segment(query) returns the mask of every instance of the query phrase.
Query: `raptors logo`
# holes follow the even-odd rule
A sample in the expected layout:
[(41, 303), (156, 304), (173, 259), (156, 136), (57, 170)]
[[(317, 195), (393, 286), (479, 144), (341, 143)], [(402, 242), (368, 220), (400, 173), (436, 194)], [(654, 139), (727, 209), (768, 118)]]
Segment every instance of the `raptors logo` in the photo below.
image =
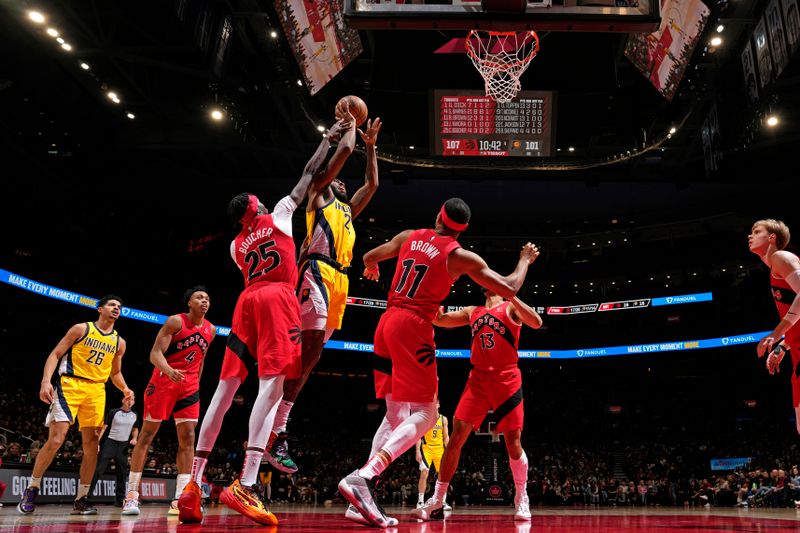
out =
[(291, 328), (290, 327), (289, 332), (290, 340), (295, 344), (299, 344), (301, 340), (301, 331), (299, 327), (295, 326)]
[(425, 344), (416, 352), (418, 362), (426, 366), (430, 366), (434, 362), (435, 358), (435, 350), (432, 346)]
[(155, 391), (155, 384), (151, 383), (149, 383), (146, 388), (145, 395), (146, 396), (151, 396)]

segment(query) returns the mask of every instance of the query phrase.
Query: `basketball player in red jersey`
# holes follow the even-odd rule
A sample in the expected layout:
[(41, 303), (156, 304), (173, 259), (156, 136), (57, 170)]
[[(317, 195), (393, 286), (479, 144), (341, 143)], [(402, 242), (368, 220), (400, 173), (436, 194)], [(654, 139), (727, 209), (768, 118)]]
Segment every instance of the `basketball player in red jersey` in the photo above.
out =
[[(538, 249), (531, 242), (523, 246), (516, 268), (509, 276), (502, 276), (490, 268), (479, 255), (461, 248), (456, 239), (468, 226), (470, 210), (467, 204), (459, 198), (451, 198), (444, 203), (437, 217), (434, 229), (407, 230), (364, 255), (365, 277), (376, 281), (379, 277), (378, 263), (397, 256), (398, 260), (388, 299), (387, 310), (381, 317), (375, 336), (375, 375), (376, 397), (386, 399), (388, 420), (391, 430), (378, 439), (384, 442), (365, 465), (340, 481), (339, 490), (355, 508), (361, 518), (378, 527), (385, 527), (397, 524), (396, 519), (387, 517), (374, 500), (372, 480), (415, 443), (436, 422), (438, 382), (432, 322), (455, 281), (464, 273), (479, 284), (506, 298), (513, 298), (523, 283), (529, 266), (538, 255)], [(395, 415), (407, 408), (408, 415)]]
[(159, 331), (150, 355), (150, 361), (155, 366), (151, 379), (146, 388), (144, 399), (144, 421), (131, 457), (127, 493), (123, 507), (122, 515), (139, 515), (139, 486), (148, 451), (162, 421), (174, 418), (178, 439), (177, 465), (178, 471), (175, 495), (168, 514), (178, 514), (177, 500), (190, 479), (196, 425), (200, 415), (200, 398), (199, 387), (205, 355), (216, 334), (216, 328), (205, 317), (210, 305), (210, 299), (205, 287), (197, 286), (186, 291), (184, 301), (190, 312), (170, 316)]
[[(785, 351), (786, 344), (791, 348), (793, 404), (796, 416), (796, 429), (800, 435), (800, 327), (796, 324), (800, 316), (800, 260), (797, 255), (784, 250), (790, 239), (790, 229), (781, 221), (769, 219), (754, 222), (748, 239), (750, 251), (758, 255), (769, 268), (772, 293), (781, 319), (779, 323), (771, 333), (760, 340), (757, 349), (758, 356), (762, 357), (769, 352), (767, 367), (771, 374), (777, 372)], [(783, 338), (785, 344), (780, 343)]]
[(284, 380), (297, 378), (300, 371), (300, 311), (295, 289), (298, 278), (295, 245), (292, 236), (292, 214), (305, 196), (312, 178), (322, 167), (332, 140), (338, 140), (342, 132), (352, 127), (352, 117), (347, 121), (339, 121), (331, 129), (307, 164), (300, 179), (289, 195), (279, 199), (271, 215), (255, 195), (244, 193), (232, 198), (228, 210), (231, 220), (241, 224), (241, 230), (231, 245), (231, 255), (244, 277), (245, 288), (237, 301), (218, 386), (202, 423), (192, 469), (192, 482), (188, 483), (178, 502), (179, 515), (181, 522), (200, 522), (203, 516), (200, 487), (206, 463), (220, 430), (222, 419), (229, 408), (238, 388), (248, 374), (248, 367), (257, 364), (259, 383), (258, 393), (251, 411), (247, 449), (241, 476), (222, 492), (220, 499), (231, 508), (261, 524), (274, 526), (278, 520), (263, 504), (253, 488), (282, 394)]
[(486, 301), (483, 306), (472, 306), (452, 313), (439, 313), (433, 324), (447, 328), (470, 325), (472, 334), (471, 353), (472, 370), (454, 416), (454, 429), (441, 461), (441, 468), (433, 496), (421, 507), (411, 512), (415, 517), (425, 520), (444, 519), (443, 503), (450, 482), (457, 468), (462, 448), (473, 429), (478, 429), (489, 411), (493, 409), (497, 432), (504, 434), (516, 491), (515, 496), (516, 520), (529, 521), (531, 517), (529, 502), (526, 490), (528, 465), (527, 457), (521, 445), (524, 411), (521, 373), (517, 365), (520, 329), (523, 324), (535, 329), (541, 328), (542, 320), (538, 313), (516, 297), (508, 302), (490, 290), (484, 290)]

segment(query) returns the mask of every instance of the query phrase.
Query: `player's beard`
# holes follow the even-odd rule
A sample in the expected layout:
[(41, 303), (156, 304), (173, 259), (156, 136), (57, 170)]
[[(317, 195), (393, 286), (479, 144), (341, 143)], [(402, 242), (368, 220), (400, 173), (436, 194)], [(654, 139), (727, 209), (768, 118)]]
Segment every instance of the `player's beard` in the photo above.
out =
[(347, 204), (349, 204), (349, 199), (347, 194), (342, 192), (337, 188), (335, 187), (331, 187), (332, 192), (336, 199), (337, 199), (341, 202)]

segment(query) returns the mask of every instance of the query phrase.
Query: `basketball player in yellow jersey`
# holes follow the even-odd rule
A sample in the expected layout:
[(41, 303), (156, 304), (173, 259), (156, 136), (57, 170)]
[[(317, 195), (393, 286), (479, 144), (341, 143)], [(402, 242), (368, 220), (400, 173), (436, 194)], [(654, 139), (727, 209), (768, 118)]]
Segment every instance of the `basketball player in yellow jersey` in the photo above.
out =
[[(97, 514), (97, 510), (87, 501), (88, 491), (96, 468), (99, 435), (104, 422), (105, 394), (105, 384), (110, 377), (115, 386), (122, 392), (125, 398), (133, 401), (134, 393), (127, 385), (121, 371), (122, 358), (125, 352), (126, 344), (113, 327), (122, 310), (122, 301), (118, 296), (108, 295), (98, 301), (98, 321), (73, 325), (50, 354), (45, 363), (39, 396), (50, 408), (45, 423), (49, 428), (48, 438), (36, 458), (29, 486), (24, 491), (17, 510), (24, 514), (33, 514), (43, 475), (63, 443), (70, 425), (78, 420), (82, 438), (83, 456), (80, 468), (80, 482), (71, 514)], [(60, 377), (55, 389), (51, 382), (52, 376), (57, 367)]]
[[(425, 501), (424, 497), (426, 489), (428, 476), (431, 466), (433, 466), (438, 476), (441, 460), (445, 449), (448, 444), (449, 436), (448, 419), (440, 413), (433, 427), (430, 428), (416, 444), (416, 459), (419, 464), (420, 475), (418, 485), (418, 499), (417, 508), (421, 507)], [(450, 510), (448, 505), (445, 510)], [(437, 409), (440, 407), (437, 401)]]
[[(308, 191), (307, 216), (307, 234), (300, 256), (300, 277), (298, 295), (301, 307), (302, 351), (302, 372), (299, 379), (284, 381), (284, 395), (277, 412), (273, 430), (273, 440), (265, 456), (276, 469), (286, 473), (297, 472), (297, 466), (289, 455), (285, 435), (289, 414), (300, 391), (320, 358), (323, 347), (334, 331), (340, 329), (347, 299), (349, 283), (347, 274), (352, 258), (355, 236), (353, 221), (366, 207), (378, 188), (378, 168), (375, 144), (382, 124), (380, 118), (367, 121), (365, 131), (355, 129), (355, 121), (347, 110), (337, 110), (337, 116), (347, 114), (352, 127), (343, 134), (336, 151), (322, 171), (314, 177)], [(356, 130), (364, 141), (367, 161), (364, 185), (348, 200), (345, 184), (336, 178), (355, 145)]]

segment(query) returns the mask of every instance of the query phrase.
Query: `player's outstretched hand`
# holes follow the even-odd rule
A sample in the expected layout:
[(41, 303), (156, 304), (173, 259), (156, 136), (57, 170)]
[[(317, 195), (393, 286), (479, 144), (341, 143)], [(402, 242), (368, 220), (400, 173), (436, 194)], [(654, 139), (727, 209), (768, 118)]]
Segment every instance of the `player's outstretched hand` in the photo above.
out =
[(364, 277), (370, 280), (374, 281), (378, 281), (380, 274), (379, 268), (377, 265), (372, 268), (366, 267), (364, 271)]
[(48, 404), (52, 404), (54, 395), (54, 389), (51, 383), (48, 381), (42, 383), (39, 394), (41, 401)]
[(780, 364), (785, 354), (785, 351), (779, 343), (770, 353), (767, 358), (766, 363), (766, 367), (770, 375), (774, 375), (780, 371)]
[(378, 116), (374, 121), (372, 119), (368, 119), (365, 132), (358, 128), (358, 132), (364, 142), (366, 146), (374, 146), (376, 143), (378, 134), (381, 128), (382, 124), (381, 120)]
[(520, 254), (520, 258), (528, 261), (528, 264), (532, 264), (536, 259), (539, 256), (540, 252), (537, 246), (529, 242), (523, 246)]
[(328, 139), (332, 142), (338, 142), (341, 138), (343, 132), (348, 130), (352, 127), (354, 123), (354, 119), (352, 119), (352, 116), (348, 115), (351, 119), (341, 119), (336, 122), (328, 131)]

